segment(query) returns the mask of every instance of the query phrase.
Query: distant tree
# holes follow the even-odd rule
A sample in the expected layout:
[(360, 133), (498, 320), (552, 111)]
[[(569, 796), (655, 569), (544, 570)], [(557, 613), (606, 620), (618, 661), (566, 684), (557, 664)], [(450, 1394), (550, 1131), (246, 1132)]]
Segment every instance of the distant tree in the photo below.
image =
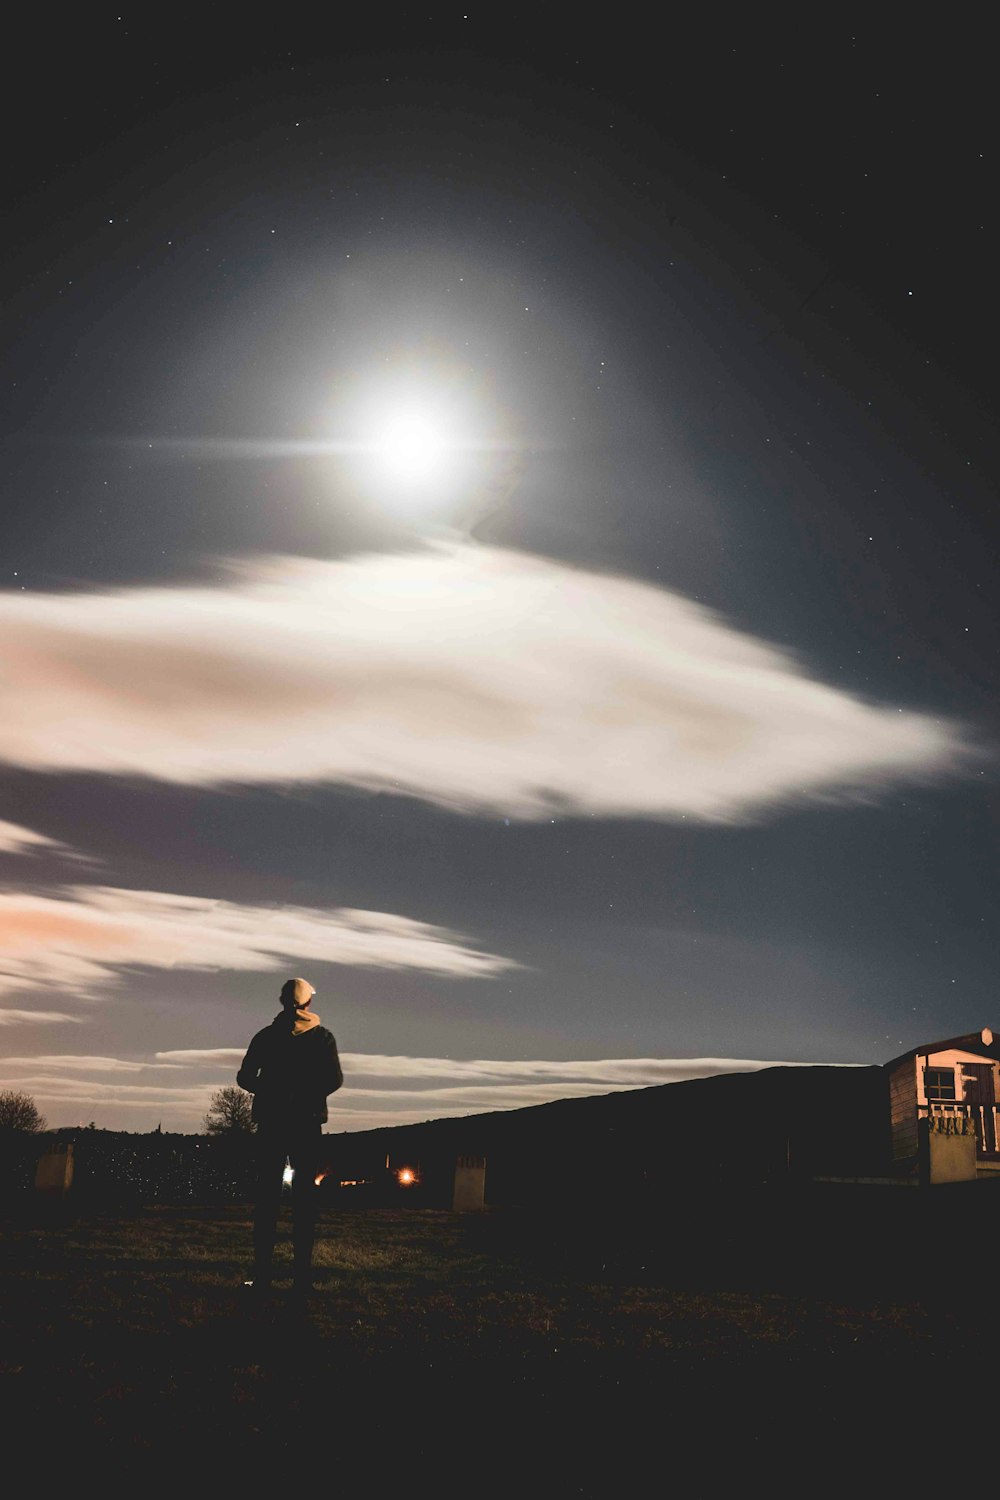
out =
[(36, 1132), (44, 1131), (47, 1123), (38, 1110), (32, 1097), (27, 1093), (16, 1090), (0, 1090), (0, 1129), (9, 1129)]
[(250, 1134), (255, 1128), (251, 1118), (252, 1096), (238, 1086), (225, 1086), (212, 1093), (210, 1108), (204, 1119), (204, 1127), (207, 1133), (215, 1135), (226, 1134)]

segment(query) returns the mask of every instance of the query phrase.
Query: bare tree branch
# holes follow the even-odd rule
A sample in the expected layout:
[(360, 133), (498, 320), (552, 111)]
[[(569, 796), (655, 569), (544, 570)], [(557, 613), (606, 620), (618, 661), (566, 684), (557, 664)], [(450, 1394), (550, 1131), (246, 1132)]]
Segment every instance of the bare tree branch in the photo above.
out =
[(26, 1093), (16, 1090), (0, 1090), (0, 1129), (7, 1129), (37, 1132), (45, 1130), (47, 1121), (39, 1112), (32, 1097)]
[(238, 1086), (227, 1085), (212, 1094), (210, 1108), (204, 1119), (204, 1129), (209, 1134), (250, 1134), (255, 1128), (251, 1118), (252, 1096)]

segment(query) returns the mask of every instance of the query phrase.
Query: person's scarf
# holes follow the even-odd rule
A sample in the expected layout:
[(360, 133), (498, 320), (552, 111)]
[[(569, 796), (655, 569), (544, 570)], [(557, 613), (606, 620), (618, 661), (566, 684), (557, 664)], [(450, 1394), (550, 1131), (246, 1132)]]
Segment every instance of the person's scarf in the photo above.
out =
[(307, 1009), (297, 1007), (293, 1009), (282, 1009), (274, 1019), (273, 1024), (277, 1027), (290, 1031), (292, 1035), (298, 1036), (320, 1025), (320, 1018), (317, 1014)]

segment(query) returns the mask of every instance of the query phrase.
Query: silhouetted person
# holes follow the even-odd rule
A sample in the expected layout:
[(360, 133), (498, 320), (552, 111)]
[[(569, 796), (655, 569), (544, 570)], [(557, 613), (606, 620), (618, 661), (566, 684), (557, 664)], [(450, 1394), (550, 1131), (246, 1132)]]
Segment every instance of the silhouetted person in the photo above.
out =
[(294, 1291), (302, 1297), (312, 1285), (312, 1256), (316, 1216), (316, 1175), (319, 1164), (323, 1124), (328, 1120), (327, 1097), (342, 1086), (343, 1078), (334, 1036), (320, 1024), (319, 1017), (308, 1008), (316, 989), (301, 977), (286, 981), (280, 993), (282, 1009), (271, 1024), (253, 1037), (237, 1075), (238, 1086), (253, 1094), (252, 1118), (257, 1127), (258, 1173), (253, 1232), (254, 1263), (250, 1285), (258, 1294), (269, 1290), (286, 1157), (293, 1171), (292, 1186)]

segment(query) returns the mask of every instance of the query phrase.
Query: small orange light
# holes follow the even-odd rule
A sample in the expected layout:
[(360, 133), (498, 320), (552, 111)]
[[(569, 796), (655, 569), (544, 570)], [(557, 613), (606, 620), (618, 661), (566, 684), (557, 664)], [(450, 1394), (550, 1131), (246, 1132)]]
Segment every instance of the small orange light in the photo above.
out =
[(405, 1186), (412, 1185), (415, 1181), (415, 1174), (413, 1170), (407, 1167), (399, 1169), (397, 1175), (397, 1179), (401, 1186)]

